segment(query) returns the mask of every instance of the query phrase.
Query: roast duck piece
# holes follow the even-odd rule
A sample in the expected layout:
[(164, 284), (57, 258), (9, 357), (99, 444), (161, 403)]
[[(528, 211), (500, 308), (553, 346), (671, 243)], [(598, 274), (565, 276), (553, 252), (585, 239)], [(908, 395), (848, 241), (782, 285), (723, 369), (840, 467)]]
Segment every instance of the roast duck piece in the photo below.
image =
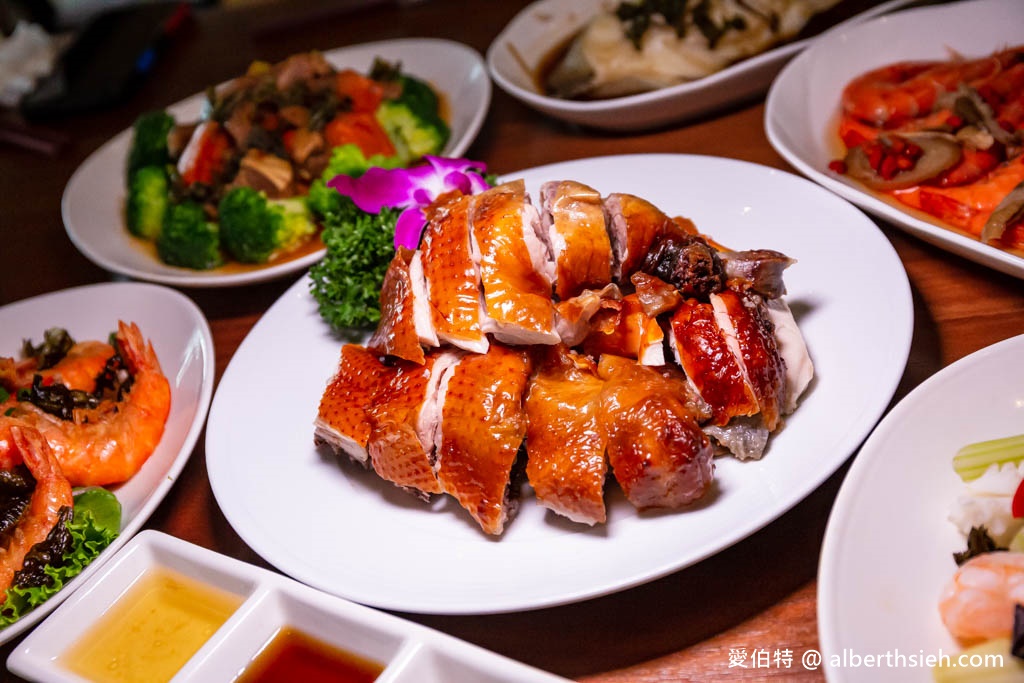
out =
[(422, 497), (449, 493), (488, 534), (501, 535), (515, 508), (524, 476), (539, 504), (575, 522), (592, 525), (606, 521), (605, 486), (610, 473), (637, 509), (683, 507), (701, 498), (712, 484), (715, 456), (727, 452), (741, 459), (759, 458), (808, 384), (814, 371), (803, 340), (785, 300), (782, 273), (793, 261), (774, 250), (731, 252), (698, 233), (690, 220), (669, 217), (644, 199), (626, 194), (600, 195), (596, 190), (573, 181), (548, 182), (541, 189), (539, 207), (532, 204), (521, 180), (476, 195), (448, 194), (432, 205), (419, 250), (398, 250), (388, 270), (381, 293), (381, 323), (366, 345), (344, 345), (337, 371), (324, 392), (315, 424), (315, 438), (370, 468), (385, 479)]

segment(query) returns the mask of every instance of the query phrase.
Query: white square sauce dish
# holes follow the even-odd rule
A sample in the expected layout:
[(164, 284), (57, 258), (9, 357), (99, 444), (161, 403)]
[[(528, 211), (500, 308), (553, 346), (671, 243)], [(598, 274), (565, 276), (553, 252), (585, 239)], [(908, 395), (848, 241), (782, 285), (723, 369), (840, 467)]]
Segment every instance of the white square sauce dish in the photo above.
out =
[(566, 680), (431, 629), (319, 591), (281, 575), (214, 552), (157, 531), (142, 531), (14, 650), (6, 663), (11, 672), (30, 680), (66, 683), (89, 681), (236, 681), (240, 683), (263, 683), (279, 680), (398, 683), (562, 683)]

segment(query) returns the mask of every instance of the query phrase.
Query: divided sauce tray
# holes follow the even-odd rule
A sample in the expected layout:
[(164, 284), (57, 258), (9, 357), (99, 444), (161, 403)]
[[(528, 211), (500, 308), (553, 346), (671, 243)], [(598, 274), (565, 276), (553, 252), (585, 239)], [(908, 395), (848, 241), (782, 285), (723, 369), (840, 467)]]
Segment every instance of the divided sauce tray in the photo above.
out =
[(153, 530), (145, 530), (134, 537), (126, 546), (36, 629), (12, 653), (6, 663), (12, 672), (29, 680), (69, 682), (87, 681), (66, 665), (67, 656), (77, 642), (95, 628), (98, 619), (125, 598), (143, 577), (161, 571), (176, 574), (208, 587), (237, 596), (240, 605), (172, 677), (174, 681), (236, 680), (281, 629), (292, 628), (355, 657), (376, 662), (383, 668), (376, 683), (566, 683), (564, 679), (426, 627), (313, 589), (292, 579)]

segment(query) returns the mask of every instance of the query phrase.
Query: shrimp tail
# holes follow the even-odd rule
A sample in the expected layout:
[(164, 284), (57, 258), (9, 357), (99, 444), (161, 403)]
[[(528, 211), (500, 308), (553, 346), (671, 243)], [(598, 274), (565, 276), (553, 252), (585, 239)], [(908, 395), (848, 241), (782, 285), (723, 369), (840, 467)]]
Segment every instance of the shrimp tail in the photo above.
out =
[(8, 543), (0, 552), (0, 603), (6, 600), (4, 592), (11, 586), (15, 575), (22, 567), (26, 557), (35, 545), (44, 541), (61, 518), (62, 509), (74, 506), (72, 489), (48, 443), (37, 430), (13, 424), (10, 428), (11, 441), (36, 481), (36, 485), (27, 506), (12, 532)]
[(137, 324), (119, 321), (117, 338), (120, 353), (130, 372), (134, 374), (144, 371), (162, 372), (159, 361), (151, 342), (145, 340)]

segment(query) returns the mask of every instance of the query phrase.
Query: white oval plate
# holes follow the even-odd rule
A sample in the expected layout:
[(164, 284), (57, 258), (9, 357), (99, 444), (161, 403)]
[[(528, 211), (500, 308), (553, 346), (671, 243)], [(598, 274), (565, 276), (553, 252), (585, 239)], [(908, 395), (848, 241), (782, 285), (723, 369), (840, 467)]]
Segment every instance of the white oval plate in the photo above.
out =
[[(697, 80), (640, 94), (594, 101), (577, 101), (548, 96), (539, 91), (534, 77), (545, 58), (582, 28), (599, 9), (615, 7), (618, 3), (610, 0), (538, 0), (517, 14), (492, 43), (487, 52), (487, 65), (494, 82), (507, 93), (539, 111), (562, 120), (613, 131), (633, 131), (686, 120), (763, 93), (784, 64), (808, 45), (811, 39), (790, 42), (734, 64), (716, 73)], [(840, 25), (855, 23), (905, 5), (909, 0), (890, 0), (847, 20)]]
[[(901, 378), (910, 345), (913, 312), (907, 277), (894, 250), (873, 223), (856, 208), (798, 176), (745, 162), (709, 157), (678, 155), (636, 155), (586, 159), (542, 167), (506, 176), (524, 179), (534, 197), (543, 180), (574, 179), (591, 185), (603, 193), (626, 192), (643, 196), (670, 213), (685, 215), (717, 240), (734, 248), (775, 248), (799, 260), (787, 273), (788, 295), (816, 366), (817, 378), (785, 428), (773, 436), (763, 461), (742, 463), (730, 457), (718, 460), (715, 491), (694, 508), (666, 513), (638, 513), (614, 486), (608, 501), (608, 523), (591, 528), (554, 518), (532, 500), (525, 499), (501, 539), (487, 538), (453, 501), (439, 500), (432, 508), (375, 475), (314, 448), (312, 425), (324, 387), (336, 369), (341, 342), (320, 319), (306, 277), (291, 287), (255, 326), (231, 360), (213, 402), (207, 432), (207, 466), (214, 494), (231, 525), (256, 552), (294, 578), (336, 595), (378, 607), (418, 613), (494, 613), (568, 603), (638, 585), (698, 561), (749, 535), (794, 505), (839, 467), (876, 423)], [(821, 231), (823, 222), (839, 228)]]
[(64, 326), (76, 340), (105, 339), (117, 328), (118, 320), (137, 323), (145, 337), (152, 341), (163, 371), (171, 384), (172, 402), (164, 433), (157, 448), (140, 470), (127, 482), (111, 489), (122, 505), (122, 527), (120, 536), (60, 592), (10, 626), (0, 631), (0, 643), (7, 642), (40, 621), (74, 590), (81, 585), (142, 526), (166, 495), (190, 456), (203, 426), (212, 397), (214, 378), (214, 347), (208, 323), (199, 308), (183, 294), (163, 286), (141, 283), (108, 283), (74, 288), (34, 297), (0, 307), (0, 355), (18, 357), (23, 339), (41, 340), (45, 329)]
[(901, 652), (905, 655), (953, 655), (962, 649), (942, 626), (937, 607), (941, 590), (957, 569), (951, 554), (964, 549), (965, 542), (947, 516), (963, 485), (951, 464), (957, 450), (968, 443), (1024, 433), (1024, 341), (1024, 334), (980, 350), (948, 366), (917, 387), (887, 414), (862, 447), (842, 485), (828, 522), (822, 551), (818, 593), (818, 615), (821, 647), (829, 681), (932, 681), (931, 667), (845, 668), (829, 664), (845, 651), (859, 655)]
[[(128, 129), (120, 133), (97, 150), (76, 170), (65, 189), (62, 201), (62, 215), (69, 238), (85, 256), (102, 268), (135, 278), (183, 287), (222, 287), (249, 284), (273, 279), (305, 270), (323, 256), (323, 249), (277, 264), (247, 266), (239, 263), (201, 272), (164, 264), (137, 238), (128, 233), (124, 223), (125, 167), (132, 131)], [(468, 149), (483, 123), (491, 98), (491, 87), (482, 58), (476, 51), (462, 44), (440, 39), (403, 39), (370, 43), (326, 51), (324, 56), (338, 68), (352, 68), (365, 72), (377, 57), (403, 64), (410, 73), (429, 82), (440, 91), (450, 109), (451, 137), (441, 156), (459, 157)], [(167, 108), (178, 121), (196, 120), (199, 116), (206, 95), (198, 93)]]
[(766, 133), (774, 149), (802, 174), (867, 211), (928, 242), (973, 261), (1017, 277), (1024, 277), (1024, 259), (905, 211), (874, 196), (853, 181), (827, 171), (828, 164), (836, 155), (840, 145), (835, 131), (841, 93), (847, 83), (861, 73), (892, 62), (911, 59), (949, 59), (952, 50), (967, 56), (982, 56), (1009, 45), (1020, 44), (1024, 16), (1024, 3), (1019, 0), (973, 0), (945, 5), (906, 10), (840, 30), (832, 30), (784, 68), (769, 90), (766, 103), (765, 122)]

